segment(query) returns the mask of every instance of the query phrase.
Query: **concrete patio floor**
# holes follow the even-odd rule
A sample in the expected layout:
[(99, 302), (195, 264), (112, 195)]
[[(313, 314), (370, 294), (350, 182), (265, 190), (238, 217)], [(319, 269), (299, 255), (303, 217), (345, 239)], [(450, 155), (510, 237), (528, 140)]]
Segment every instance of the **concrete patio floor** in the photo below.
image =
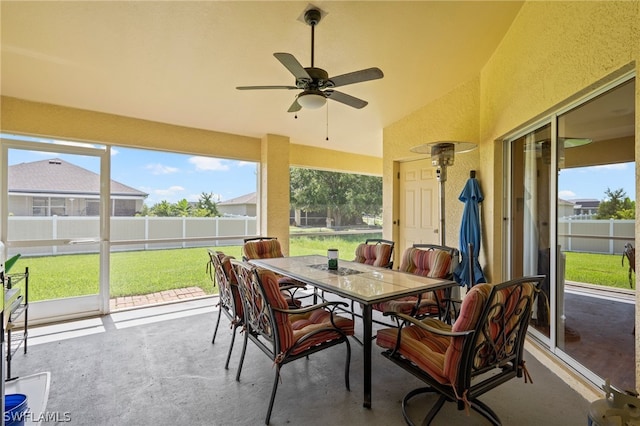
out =
[[(69, 413), (72, 425), (111, 425), (115, 424), (154, 425), (184, 424), (195, 425), (263, 425), (274, 375), (272, 362), (250, 342), (240, 382), (235, 380), (242, 339), (238, 334), (229, 370), (223, 369), (231, 334), (228, 321), (223, 316), (215, 346), (211, 341), (216, 312), (216, 297), (184, 302), (119, 312), (107, 316), (30, 329), (29, 353), (14, 357), (12, 368), (14, 374), (21, 376), (47, 371), (51, 372), (51, 388), (47, 412)], [(362, 408), (362, 347), (352, 340), (351, 391), (345, 389), (343, 379), (344, 347), (336, 347), (284, 366), (271, 421), (272, 425), (403, 425), (400, 400), (410, 390), (422, 384), (417, 380), (382, 357), (379, 348), (374, 346), (372, 409)], [(583, 397), (548, 368), (531, 354), (537, 348), (528, 344), (527, 366), (533, 378), (533, 385), (516, 378), (488, 393), (481, 399), (497, 412), (505, 425), (586, 425), (590, 394)], [(434, 421), (435, 425), (483, 425), (488, 423), (474, 412), (457, 411), (454, 404), (446, 404)], [(433, 396), (416, 400), (415, 411), (426, 410)]]

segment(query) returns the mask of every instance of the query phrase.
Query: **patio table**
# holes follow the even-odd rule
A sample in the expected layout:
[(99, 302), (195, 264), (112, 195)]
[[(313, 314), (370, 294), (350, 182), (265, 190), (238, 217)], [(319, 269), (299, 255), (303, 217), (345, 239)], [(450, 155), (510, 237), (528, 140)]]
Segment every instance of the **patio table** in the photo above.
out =
[(360, 303), (362, 310), (363, 334), (364, 373), (364, 397), (363, 406), (371, 409), (371, 362), (372, 340), (372, 308), (374, 304), (399, 298), (447, 288), (457, 285), (454, 281), (420, 276), (389, 269), (376, 267), (359, 263), (340, 260), (338, 270), (328, 270), (326, 257), (318, 255), (308, 255), (278, 258), (250, 260), (250, 264), (290, 277), (314, 287)]

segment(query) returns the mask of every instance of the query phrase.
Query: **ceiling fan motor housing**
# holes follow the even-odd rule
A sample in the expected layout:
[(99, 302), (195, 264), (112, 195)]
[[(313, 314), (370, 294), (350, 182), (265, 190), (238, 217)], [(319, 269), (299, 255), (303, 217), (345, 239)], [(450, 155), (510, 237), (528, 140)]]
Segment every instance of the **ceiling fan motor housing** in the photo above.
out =
[(304, 78), (300, 78), (296, 80), (296, 87), (303, 89), (313, 89), (322, 88), (326, 86), (329, 80), (329, 76), (327, 72), (323, 69), (314, 67), (307, 67), (305, 68), (310, 78), (311, 76), (311, 81)]
[(310, 9), (305, 12), (304, 17), (305, 22), (309, 25), (314, 26), (318, 24), (320, 22), (321, 18), (321, 12), (317, 9)]

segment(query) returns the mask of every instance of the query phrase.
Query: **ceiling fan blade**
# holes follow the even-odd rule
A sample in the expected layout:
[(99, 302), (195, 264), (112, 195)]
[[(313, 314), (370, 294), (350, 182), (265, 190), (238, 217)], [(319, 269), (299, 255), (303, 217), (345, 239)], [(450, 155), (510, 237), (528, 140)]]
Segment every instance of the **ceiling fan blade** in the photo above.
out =
[(306, 80), (310, 81), (312, 80), (308, 73), (304, 68), (294, 56), (288, 53), (274, 53), (274, 56), (296, 77), (296, 81), (301, 80)]
[(288, 112), (296, 112), (302, 109), (302, 106), (298, 103), (297, 98), (296, 98), (288, 110)]
[(344, 93), (342, 92), (330, 90), (326, 90), (323, 92), (327, 98), (336, 101), (343, 103), (354, 108), (360, 109), (366, 106), (369, 103), (363, 100)]
[(273, 85), (275, 86), (239, 86), (235, 88), (238, 90), (253, 90), (272, 89), (285, 89), (289, 90), (298, 89), (298, 87), (294, 86), (279, 86)]
[(338, 87), (361, 82), (383, 78), (384, 74), (379, 68), (372, 67), (372, 68), (365, 69), (349, 73), (331, 77), (326, 85), (328, 87)]

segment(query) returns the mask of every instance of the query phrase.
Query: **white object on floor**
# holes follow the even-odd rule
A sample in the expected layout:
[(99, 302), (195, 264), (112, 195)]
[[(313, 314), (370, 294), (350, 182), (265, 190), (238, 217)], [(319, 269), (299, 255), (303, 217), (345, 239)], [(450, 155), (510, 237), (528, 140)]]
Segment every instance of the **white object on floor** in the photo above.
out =
[(59, 421), (64, 419), (62, 417), (70, 415), (65, 413), (49, 413), (45, 412), (49, 394), (50, 382), (50, 372), (44, 372), (36, 374), (22, 377), (9, 381), (5, 383), (5, 394), (24, 394), (27, 396), (28, 412), (24, 420), (24, 425), (40, 425), (42, 420), (52, 421), (51, 420)]

